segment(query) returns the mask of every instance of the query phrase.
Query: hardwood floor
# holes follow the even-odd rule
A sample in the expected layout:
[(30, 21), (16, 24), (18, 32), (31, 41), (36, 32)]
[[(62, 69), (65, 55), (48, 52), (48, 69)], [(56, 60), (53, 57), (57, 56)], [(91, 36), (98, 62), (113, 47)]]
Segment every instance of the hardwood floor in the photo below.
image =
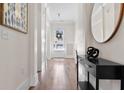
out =
[(48, 62), (48, 67), (44, 75), (41, 75), (41, 73), (39, 73), (39, 84), (34, 88), (32, 89), (43, 90), (73, 90), (77, 89), (77, 83), (76, 74), (77, 76), (76, 71), (76, 65), (74, 61), (74, 59), (53, 59)]

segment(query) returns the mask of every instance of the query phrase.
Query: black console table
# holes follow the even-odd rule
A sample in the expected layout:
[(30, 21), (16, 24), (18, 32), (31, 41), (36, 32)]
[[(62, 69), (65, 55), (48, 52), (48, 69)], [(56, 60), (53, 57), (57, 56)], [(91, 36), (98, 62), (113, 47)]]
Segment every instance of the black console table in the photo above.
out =
[[(120, 87), (121, 85), (121, 90), (124, 90), (124, 73), (123, 75), (124, 71), (124, 65), (119, 64), (105, 59), (100, 58), (96, 60), (88, 60), (87, 57), (82, 58), (82, 61), (79, 61), (79, 60), (81, 57), (77, 55), (77, 79), (78, 84), (82, 90), (91, 90), (95, 89), (98, 90), (99, 88), (99, 79), (114, 79), (121, 80), (121, 84)], [(87, 72), (87, 81), (85, 82), (80, 82), (78, 79), (78, 68), (79, 62), (83, 65)], [(95, 88), (90, 84), (89, 79), (89, 74), (91, 74), (96, 77), (96, 88)]]

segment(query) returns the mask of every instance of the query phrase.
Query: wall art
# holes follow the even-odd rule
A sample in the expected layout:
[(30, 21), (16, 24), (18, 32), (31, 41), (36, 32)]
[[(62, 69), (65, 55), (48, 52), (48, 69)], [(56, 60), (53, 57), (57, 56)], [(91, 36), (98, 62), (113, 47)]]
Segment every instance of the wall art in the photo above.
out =
[(28, 29), (28, 4), (24, 3), (1, 3), (0, 6), (0, 14), (1, 18), (0, 16), (1, 20), (0, 18), (0, 24), (15, 30), (25, 33), (27, 33)]

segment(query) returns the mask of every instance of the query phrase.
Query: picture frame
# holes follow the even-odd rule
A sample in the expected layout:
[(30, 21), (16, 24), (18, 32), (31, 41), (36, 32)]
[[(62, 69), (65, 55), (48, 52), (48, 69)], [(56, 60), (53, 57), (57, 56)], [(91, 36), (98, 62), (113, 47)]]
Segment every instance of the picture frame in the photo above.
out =
[(0, 3), (0, 25), (7, 27), (11, 29), (13, 29), (20, 32), (25, 33), (29, 32), (28, 31), (28, 4), (26, 3)]

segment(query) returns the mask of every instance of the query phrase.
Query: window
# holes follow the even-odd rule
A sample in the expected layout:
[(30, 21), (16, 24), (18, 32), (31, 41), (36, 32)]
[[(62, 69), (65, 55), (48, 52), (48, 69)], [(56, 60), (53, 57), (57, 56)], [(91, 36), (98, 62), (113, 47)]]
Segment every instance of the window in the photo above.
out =
[(59, 28), (59, 30), (58, 28), (55, 32), (54, 45), (53, 44), (54, 50), (64, 50), (64, 30)]

